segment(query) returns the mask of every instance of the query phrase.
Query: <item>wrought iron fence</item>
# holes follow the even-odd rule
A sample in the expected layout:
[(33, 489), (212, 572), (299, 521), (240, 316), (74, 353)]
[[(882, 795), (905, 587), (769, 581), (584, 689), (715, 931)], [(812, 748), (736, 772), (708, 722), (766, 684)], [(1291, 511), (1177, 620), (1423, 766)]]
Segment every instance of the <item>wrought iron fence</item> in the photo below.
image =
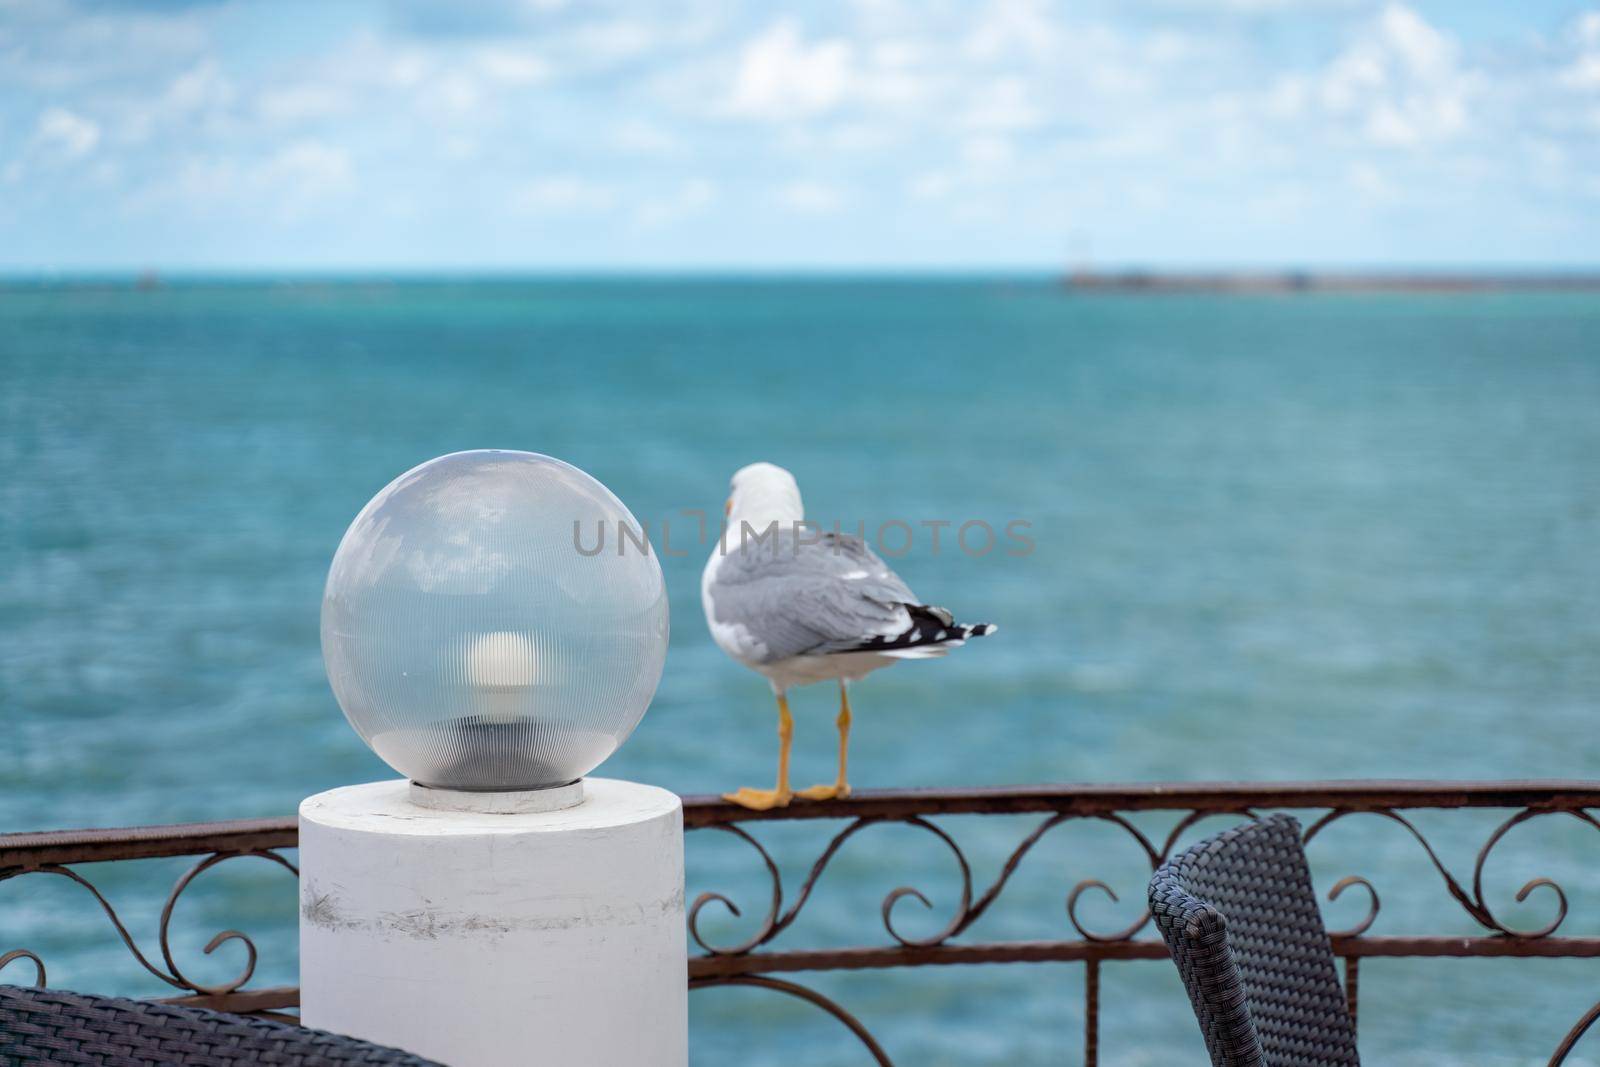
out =
[[(685, 829), (728, 834), (753, 851), (771, 883), (764, 910), (748, 917), (755, 931), (736, 943), (719, 942), (701, 928), (709, 907), (741, 914), (735, 901), (721, 892), (703, 892), (688, 906), (688, 932), (697, 951), (686, 963), (690, 988), (748, 985), (810, 1002), (839, 1021), (878, 1064), (891, 1064), (890, 1055), (847, 1008), (793, 978), (797, 973), (981, 963), (1077, 962), (1084, 966), (1084, 1060), (1093, 1066), (1099, 1058), (1100, 968), (1116, 961), (1165, 958), (1165, 947), (1151, 932), (1147, 911), (1119, 930), (1094, 930), (1080, 920), (1078, 905), (1087, 892), (1117, 896), (1105, 882), (1091, 877), (1075, 883), (1066, 895), (1066, 916), (1075, 936), (1055, 940), (977, 941), (964, 937), (995, 903), (1040, 841), (1064, 823), (1093, 819), (1125, 833), (1153, 871), (1203, 818), (1227, 813), (1246, 819), (1279, 809), (1301, 813), (1308, 847), (1333, 823), (1355, 816), (1380, 818), (1401, 826), (1436, 872), (1445, 895), (1479, 930), (1473, 936), (1398, 936), (1369, 934), (1382, 906), (1377, 889), (1365, 878), (1349, 874), (1328, 887), (1330, 900), (1358, 885), (1367, 895), (1367, 913), (1350, 928), (1330, 932), (1334, 952), (1343, 959), (1350, 1012), (1358, 1017), (1360, 963), (1370, 957), (1600, 957), (1600, 938), (1563, 934), (1568, 915), (1568, 893), (1550, 877), (1534, 877), (1514, 895), (1518, 902), (1543, 889), (1555, 906), (1552, 919), (1533, 929), (1515, 927), (1501, 919), (1484, 893), (1485, 865), (1508, 831), (1531, 820), (1562, 815), (1599, 831), (1600, 783), (1546, 780), (1493, 782), (1372, 781), (1289, 783), (1188, 783), (862, 792), (848, 799), (756, 813), (707, 797), (684, 798)], [(283, 852), (297, 846), (297, 827), (292, 818), (154, 827), (0, 835), (0, 883), (26, 875), (50, 875), (76, 882), (93, 899), (137, 964), (176, 991), (170, 1000), (231, 1011), (280, 1013), (299, 1004), (293, 987), (251, 988), (258, 947), (240, 930), (223, 930), (209, 941), (206, 953), (231, 940), (245, 948), (246, 966), (231, 980), (206, 985), (189, 979), (173, 956), (170, 927), (175, 905), (199, 875), (221, 863), (249, 858), (298, 873)], [(929, 897), (913, 885), (895, 888), (879, 904), (886, 941), (820, 949), (783, 947), (784, 935), (802, 919), (813, 892), (842, 848), (866, 830), (896, 824), (930, 835), (951, 855), (958, 878), (958, 905), (942, 929), (912, 937), (896, 925), (897, 907), (908, 897), (929, 906)], [(159, 959), (144, 952), (100, 890), (76, 868), (84, 864), (184, 856), (199, 858), (174, 884), (162, 908), (156, 934)], [(1450, 869), (1408, 813), (1429, 809), (1494, 809), (1506, 812), (1484, 840), (1467, 875)], [(990, 815), (1039, 816), (986, 883), (978, 881), (961, 843), (937, 818)], [(832, 819), (838, 826), (797, 886), (786, 888), (776, 861), (759, 837), (761, 824)], [(1600, 1016), (1597, 1003), (1557, 1041), (1549, 1063), (1559, 1065)], [(48, 963), (22, 945), (0, 955), (0, 969), (32, 965), (42, 986)], [(1176, 813), (1177, 821), (1163, 837), (1146, 833), (1129, 816), (1152, 811)]]

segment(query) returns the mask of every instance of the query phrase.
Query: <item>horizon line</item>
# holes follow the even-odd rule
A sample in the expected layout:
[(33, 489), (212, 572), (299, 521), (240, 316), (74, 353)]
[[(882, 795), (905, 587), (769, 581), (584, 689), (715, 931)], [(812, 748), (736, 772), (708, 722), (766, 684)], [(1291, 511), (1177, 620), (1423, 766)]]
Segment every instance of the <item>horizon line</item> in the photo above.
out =
[(1390, 278), (1465, 279), (1600, 278), (1600, 263), (1439, 264), (1435, 263), (1376, 264), (1355, 262), (1314, 266), (1290, 263), (1209, 265), (1176, 262), (1163, 264), (1131, 262), (1099, 266), (977, 265), (851, 265), (563, 266), (418, 265), (255, 266), (233, 265), (193, 266), (0, 266), (0, 281), (22, 280), (239, 278), (244, 279), (530, 278), (567, 279), (602, 278), (773, 278), (806, 277), (872, 278), (942, 277), (965, 278), (1029, 278), (1092, 282), (1146, 277), (1154, 279), (1234, 279), (1301, 278), (1305, 279)]

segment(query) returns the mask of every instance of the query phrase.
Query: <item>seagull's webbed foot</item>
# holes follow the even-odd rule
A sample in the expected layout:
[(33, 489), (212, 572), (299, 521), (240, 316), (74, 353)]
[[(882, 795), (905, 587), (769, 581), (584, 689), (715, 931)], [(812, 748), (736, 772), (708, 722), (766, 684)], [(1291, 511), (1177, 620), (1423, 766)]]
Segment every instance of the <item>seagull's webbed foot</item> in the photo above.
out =
[(794, 794), (787, 790), (771, 789), (767, 790), (744, 787), (734, 792), (721, 795), (723, 799), (751, 810), (763, 811), (788, 805)]
[(834, 783), (816, 785), (800, 791), (796, 795), (809, 800), (822, 801), (848, 798), (851, 794), (851, 788), (847, 781), (848, 743), (852, 716), (849, 702), (847, 682), (840, 678), (840, 710), (836, 721), (839, 733), (838, 774)]
[(836, 799), (844, 799), (849, 797), (851, 793), (851, 788), (848, 783), (820, 784), (798, 791), (795, 795), (808, 800), (822, 801)]

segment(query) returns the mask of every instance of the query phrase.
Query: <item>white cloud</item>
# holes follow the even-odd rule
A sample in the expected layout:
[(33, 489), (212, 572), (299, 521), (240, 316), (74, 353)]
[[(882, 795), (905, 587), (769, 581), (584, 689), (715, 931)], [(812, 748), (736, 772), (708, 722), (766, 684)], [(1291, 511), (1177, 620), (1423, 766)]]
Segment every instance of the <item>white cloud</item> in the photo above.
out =
[(908, 192), (916, 199), (929, 201), (940, 200), (949, 196), (954, 190), (957, 184), (955, 178), (947, 172), (933, 171), (916, 175), (908, 185)]
[(271, 180), (289, 183), (297, 196), (303, 200), (320, 199), (347, 190), (351, 184), (353, 173), (350, 157), (346, 149), (312, 140), (291, 144), (272, 157), (266, 167), (266, 173)]
[(824, 215), (837, 213), (844, 207), (848, 199), (845, 193), (835, 186), (816, 182), (796, 181), (781, 187), (777, 193), (777, 201), (790, 211), (811, 215)]
[(984, 135), (970, 138), (963, 142), (961, 152), (963, 160), (971, 167), (993, 169), (1005, 167), (1013, 162), (1016, 154), (1013, 143), (1005, 137)]
[(1449, 73), (1454, 64), (1455, 48), (1451, 41), (1410, 8), (1399, 5), (1389, 5), (1379, 16), (1381, 37), (1416, 75), (1426, 77)]
[(324, 119), (346, 112), (353, 104), (348, 93), (340, 87), (320, 82), (305, 82), (268, 89), (261, 92), (256, 101), (257, 112), (266, 120), (273, 123), (293, 124)]
[(181, 200), (197, 208), (210, 209), (239, 193), (246, 179), (244, 170), (230, 158), (190, 157), (179, 162), (171, 181), (140, 192), (131, 198), (129, 206), (137, 210), (158, 206), (176, 200)]
[(636, 20), (619, 18), (581, 24), (565, 44), (587, 64), (610, 64), (635, 58), (651, 51), (660, 44), (660, 36), (655, 26)]
[(1600, 89), (1600, 52), (1579, 56), (1563, 73), (1563, 80), (1566, 85), (1582, 90), (1593, 90)]
[(1015, 76), (1005, 76), (988, 83), (978, 90), (973, 101), (961, 117), (967, 126), (990, 130), (1018, 130), (1036, 126), (1042, 121), (1043, 115), (1022, 79)]
[[(1355, 43), (1338, 55), (1327, 67), (1318, 86), (1318, 99), (1329, 114), (1357, 122), (1360, 132), (1374, 144), (1389, 147), (1416, 147), (1453, 138), (1467, 131), (1470, 102), (1477, 89), (1477, 80), (1460, 65), (1457, 44), (1407, 6), (1393, 5), (1385, 8)], [(1280, 86), (1276, 93), (1280, 100), (1287, 90)]]
[(36, 3), (0, 4), (0, 55), (0, 82), (10, 87), (60, 97), (110, 86), (153, 83), (203, 56), (210, 44), (206, 16), (183, 4), (164, 9), (154, 5), (77, 5), (46, 0)]
[(517, 211), (528, 214), (550, 214), (599, 211), (608, 208), (615, 198), (608, 188), (572, 175), (554, 175), (539, 178), (525, 184), (513, 194), (512, 207)]
[(1591, 11), (1582, 15), (1574, 21), (1569, 34), (1577, 52), (1570, 65), (1562, 71), (1561, 79), (1565, 85), (1583, 91), (1600, 90), (1600, 11)]
[(121, 208), (134, 215), (158, 212), (168, 216), (181, 209), (209, 221), (219, 218), (248, 219), (266, 218), (292, 222), (342, 203), (358, 186), (358, 175), (346, 148), (313, 139), (294, 141), (261, 158), (200, 152), (186, 153), (123, 197)]
[(1350, 188), (1369, 201), (1385, 202), (1395, 199), (1398, 191), (1376, 166), (1369, 162), (1356, 162), (1347, 169), (1346, 180)]
[(530, 49), (515, 47), (491, 47), (480, 51), (475, 58), (475, 66), (491, 80), (502, 85), (517, 86), (531, 85), (545, 81), (551, 73), (549, 65)]
[(457, 116), (474, 114), (484, 105), (486, 93), (483, 87), (471, 74), (459, 71), (450, 71), (430, 80), (427, 84), (423, 94), (423, 101), (436, 112)]
[(777, 121), (814, 116), (829, 111), (844, 99), (850, 80), (852, 47), (843, 40), (829, 39), (807, 44), (794, 20), (784, 18), (744, 46), (726, 108), (730, 114), (760, 120)]
[(1015, 52), (1038, 56), (1050, 52), (1058, 45), (1063, 29), (1043, 0), (991, 0), (979, 13), (975, 29), (966, 37), (966, 49), (970, 55), (983, 60), (996, 60)]
[(92, 152), (100, 141), (101, 133), (99, 125), (92, 120), (61, 107), (51, 107), (42, 113), (38, 120), (35, 133), (36, 142), (57, 151), (68, 158), (80, 158)]
[(233, 100), (235, 93), (231, 81), (223, 75), (216, 60), (208, 59), (181, 74), (172, 81), (164, 95), (163, 102), (167, 110), (175, 112), (191, 112), (210, 107), (225, 106)]
[(143, 97), (119, 98), (114, 105), (107, 125), (120, 145), (138, 144), (168, 136), (178, 137), (187, 144), (203, 141), (228, 131), (234, 124), (234, 104), (238, 95), (233, 81), (224, 74), (215, 58), (207, 57), (196, 62), (167, 81), (161, 90)]
[(813, 157), (820, 155), (832, 157), (847, 154), (871, 154), (907, 139), (907, 130), (893, 122), (873, 116), (856, 121), (835, 120), (819, 123), (786, 126), (775, 142), (787, 153), (798, 156)]
[(1387, 71), (1377, 50), (1365, 45), (1342, 52), (1328, 67), (1319, 85), (1319, 97), (1325, 107), (1337, 113), (1354, 109), (1365, 96), (1385, 89), (1388, 78)]
[(1310, 197), (1307, 189), (1296, 183), (1273, 183), (1249, 198), (1243, 206), (1254, 220), (1278, 226), (1290, 225), (1298, 218), (1302, 217), (1310, 204)]
[(1600, 48), (1600, 10), (1585, 12), (1575, 20), (1572, 30), (1572, 34), (1583, 47)]
[(1312, 85), (1310, 79), (1300, 73), (1283, 76), (1268, 92), (1263, 103), (1264, 110), (1268, 117), (1279, 120), (1291, 120), (1299, 118), (1304, 114), (1311, 102)]
[(704, 178), (692, 178), (683, 182), (674, 190), (665, 194), (646, 198), (638, 205), (635, 216), (636, 223), (646, 229), (668, 226), (690, 217), (702, 214), (712, 206), (717, 198), (717, 186)]
[(683, 149), (682, 140), (665, 126), (635, 118), (629, 118), (618, 124), (613, 135), (613, 143), (623, 152), (647, 156), (665, 156), (677, 154)]

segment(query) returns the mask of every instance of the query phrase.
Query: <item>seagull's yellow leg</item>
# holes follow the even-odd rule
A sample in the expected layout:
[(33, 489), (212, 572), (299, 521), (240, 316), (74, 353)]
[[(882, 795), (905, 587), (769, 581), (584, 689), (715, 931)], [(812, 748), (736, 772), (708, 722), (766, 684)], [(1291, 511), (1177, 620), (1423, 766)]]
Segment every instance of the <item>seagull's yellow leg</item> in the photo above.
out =
[(839, 733), (839, 762), (836, 782), (831, 785), (817, 785), (800, 791), (797, 795), (814, 800), (841, 799), (848, 797), (851, 791), (847, 778), (848, 744), (852, 716), (848, 696), (847, 682), (840, 679), (841, 704), (839, 713), (836, 721)]
[(732, 793), (724, 794), (723, 799), (753, 810), (766, 810), (787, 805), (793, 796), (789, 780), (789, 766), (793, 727), (793, 722), (787, 702), (786, 693), (780, 690), (777, 694), (780, 745), (778, 771), (776, 787), (771, 790), (761, 790), (744, 787)]

